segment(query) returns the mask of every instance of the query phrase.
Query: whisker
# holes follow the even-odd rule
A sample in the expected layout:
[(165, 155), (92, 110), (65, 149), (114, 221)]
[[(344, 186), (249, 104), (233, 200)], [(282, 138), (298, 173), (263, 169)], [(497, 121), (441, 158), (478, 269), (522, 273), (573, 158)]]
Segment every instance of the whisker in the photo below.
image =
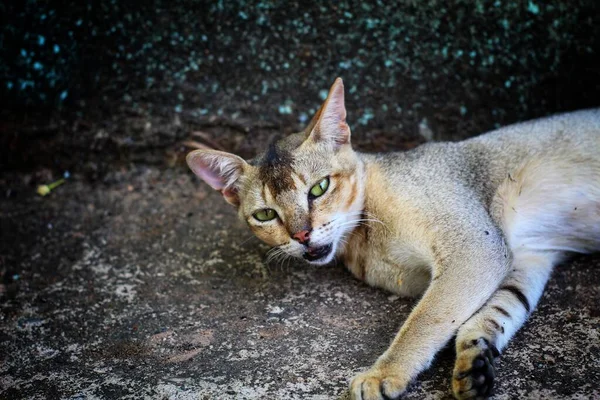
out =
[(339, 240), (343, 246), (344, 251), (347, 245), (348, 245), (348, 241), (346, 239), (342, 238)]
[(347, 221), (345, 223), (355, 222), (359, 222), (366, 221), (382, 223), (383, 224), (380, 220), (372, 219), (357, 219), (353, 220)]
[(289, 270), (290, 263), (291, 263), (294, 257), (288, 253), (280, 247), (275, 247), (267, 252), (266, 262), (270, 264), (275, 264), (279, 272), (284, 272), (285, 270)]
[[(380, 220), (376, 218), (358, 218), (360, 219), (355, 219), (336, 224), (337, 227), (341, 227), (353, 224), (359, 223), (359, 225), (363, 222), (374, 222), (379, 223), (389, 231), (387, 232), (391, 232), (391, 231), (387, 225)], [(364, 225), (366, 224), (361, 224)]]
[(279, 270), (279, 271), (283, 271), (283, 264), (286, 258), (286, 257), (284, 253), (280, 253), (279, 256), (276, 261), (277, 262), (277, 266)]
[(281, 272), (283, 271), (283, 263), (285, 260), (285, 256), (284, 254), (280, 254), (275, 261), (275, 266), (276, 266), (278, 271)]
[[(379, 221), (375, 221), (367, 219), (363, 219), (365, 220), (359, 220), (347, 221), (336, 225), (336, 227), (342, 227), (350, 225), (362, 225), (367, 226), (366, 222), (381, 222)], [(384, 226), (384, 227), (386, 226), (382, 223)]]
[(256, 238), (256, 236), (252, 235), (251, 236), (247, 238), (237, 245), (240, 246), (241, 246), (250, 240)]
[(269, 263), (272, 261), (277, 260), (281, 255), (284, 251), (280, 248), (278, 247), (274, 247), (267, 252), (267, 255), (266, 262)]

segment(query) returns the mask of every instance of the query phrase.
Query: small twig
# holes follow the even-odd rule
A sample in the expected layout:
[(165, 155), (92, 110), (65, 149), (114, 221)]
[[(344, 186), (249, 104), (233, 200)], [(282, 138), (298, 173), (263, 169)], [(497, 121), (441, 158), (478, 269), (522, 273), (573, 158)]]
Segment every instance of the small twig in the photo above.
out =
[(61, 178), (61, 179), (47, 185), (42, 185), (38, 186), (37, 193), (42, 196), (44, 196), (48, 195), (51, 191), (65, 182), (65, 178)]

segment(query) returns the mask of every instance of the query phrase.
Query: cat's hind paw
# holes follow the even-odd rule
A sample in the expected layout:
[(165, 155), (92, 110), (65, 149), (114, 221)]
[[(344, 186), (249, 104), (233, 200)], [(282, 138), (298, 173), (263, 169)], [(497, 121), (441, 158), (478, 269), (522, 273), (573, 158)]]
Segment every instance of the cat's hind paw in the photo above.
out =
[(409, 382), (405, 379), (386, 368), (373, 367), (369, 370), (356, 376), (352, 381), (350, 387), (350, 398), (353, 400), (391, 400), (398, 399), (401, 394), (405, 391)]
[(494, 385), (495, 373), (494, 358), (498, 356), (499, 352), (494, 345), (490, 344), (488, 340), (484, 338), (479, 338), (463, 345), (463, 350), (458, 353), (452, 380), (452, 387), (455, 398), (460, 400), (473, 399), (485, 399), (490, 396)]

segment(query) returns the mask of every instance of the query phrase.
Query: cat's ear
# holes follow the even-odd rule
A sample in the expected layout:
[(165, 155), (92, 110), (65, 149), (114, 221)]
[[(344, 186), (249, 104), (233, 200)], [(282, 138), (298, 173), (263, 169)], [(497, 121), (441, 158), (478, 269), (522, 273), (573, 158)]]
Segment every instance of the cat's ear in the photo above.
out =
[(214, 150), (196, 150), (189, 153), (186, 158), (187, 163), (191, 170), (214, 189), (220, 191), (223, 195), (226, 201), (235, 206), (239, 206), (238, 187), (238, 182), (248, 164), (242, 158), (230, 153)]
[(346, 112), (344, 98), (344, 88), (342, 78), (337, 78), (332, 86), (326, 99), (313, 118), (305, 131), (308, 139), (317, 143), (322, 142), (326, 142), (333, 145), (336, 149), (345, 144), (350, 144), (350, 129), (346, 121)]

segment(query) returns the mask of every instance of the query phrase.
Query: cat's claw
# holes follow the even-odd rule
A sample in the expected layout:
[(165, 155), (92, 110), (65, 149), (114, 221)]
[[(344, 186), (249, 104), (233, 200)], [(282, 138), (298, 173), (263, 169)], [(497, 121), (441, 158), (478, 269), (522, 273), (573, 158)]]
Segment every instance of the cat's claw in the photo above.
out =
[(398, 399), (401, 394), (405, 391), (408, 384), (408, 381), (400, 376), (390, 372), (388, 368), (383, 368), (373, 367), (373, 368), (356, 376), (352, 381), (350, 387), (350, 398), (353, 400), (393, 400)]
[(452, 387), (455, 398), (459, 400), (474, 399), (487, 399), (491, 394), (494, 385), (495, 373), (494, 358), (499, 355), (498, 350), (485, 339), (481, 338), (474, 341), (456, 356), (457, 357), (452, 382)]

